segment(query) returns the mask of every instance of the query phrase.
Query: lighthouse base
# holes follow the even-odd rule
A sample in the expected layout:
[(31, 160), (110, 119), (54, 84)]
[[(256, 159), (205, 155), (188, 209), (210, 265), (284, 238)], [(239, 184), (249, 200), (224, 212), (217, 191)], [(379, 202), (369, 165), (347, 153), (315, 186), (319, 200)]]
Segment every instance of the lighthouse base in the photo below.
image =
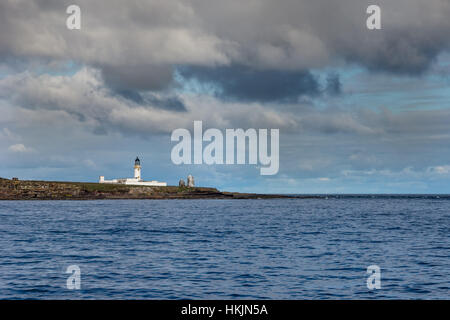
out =
[(144, 181), (139, 179), (133, 178), (117, 179), (109, 180), (105, 180), (103, 176), (101, 176), (99, 180), (99, 183), (108, 184), (122, 184), (126, 185), (145, 186), (167, 186), (167, 182), (151, 181)]

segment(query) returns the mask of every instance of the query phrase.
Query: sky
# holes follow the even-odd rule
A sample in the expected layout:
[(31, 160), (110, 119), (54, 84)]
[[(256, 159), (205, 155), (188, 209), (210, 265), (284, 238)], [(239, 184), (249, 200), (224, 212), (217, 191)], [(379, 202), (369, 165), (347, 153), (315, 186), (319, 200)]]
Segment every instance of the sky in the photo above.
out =
[[(226, 1), (208, 0), (123, 1), (115, 0), (2, 0), (0, 4), (0, 171), (0, 178), (96, 182), (101, 174), (107, 179), (132, 177), (135, 156), (141, 157), (143, 179), (165, 181), (172, 186), (192, 173), (197, 185), (214, 187), (228, 191), (271, 193), (450, 193), (450, 1), (446, 0), (314, 0), (271, 0)], [(204, 128), (230, 129), (234, 128), (279, 129), (279, 172), (275, 175), (261, 176), (259, 165), (174, 165), (170, 156), (175, 143), (171, 141), (171, 133), (179, 127), (193, 131), (193, 122), (202, 120)], [(381, 8), (381, 30), (370, 30), (366, 28), (367, 6), (375, 4)], [(81, 30), (68, 30), (66, 8), (73, 3), (81, 8)]]

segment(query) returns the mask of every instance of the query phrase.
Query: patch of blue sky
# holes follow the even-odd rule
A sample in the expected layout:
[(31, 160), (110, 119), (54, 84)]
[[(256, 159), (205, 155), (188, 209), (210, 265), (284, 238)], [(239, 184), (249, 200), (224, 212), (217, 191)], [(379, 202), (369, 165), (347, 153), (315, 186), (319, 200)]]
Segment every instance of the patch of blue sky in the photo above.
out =
[(11, 69), (8, 65), (4, 64), (0, 64), (0, 79), (3, 79), (8, 76), (15, 73), (13, 69)]
[(70, 77), (76, 74), (82, 67), (82, 65), (72, 60), (68, 60), (66, 61), (49, 64), (44, 64), (39, 66), (35, 72), (38, 74), (47, 74), (53, 76), (68, 76)]
[[(348, 67), (335, 70), (340, 76), (342, 88), (342, 94), (339, 98), (339, 107), (350, 108), (367, 108), (374, 111), (382, 109), (387, 109), (394, 113), (401, 112), (407, 110), (438, 110), (450, 107), (449, 103), (450, 99), (449, 79), (443, 74), (439, 74), (435, 72), (428, 72), (422, 75), (396, 75), (366, 70), (359, 67)], [(433, 68), (441, 69), (438, 65)]]
[(33, 74), (40, 75), (47, 74), (53, 76), (73, 76), (84, 66), (71, 60), (66, 60), (68, 61), (64, 61), (41, 63), (36, 64), (32, 63), (27, 64), (18, 62), (12, 66), (5, 64), (0, 64), (0, 79), (16, 74), (25, 72), (29, 72)]
[(222, 89), (218, 86), (211, 83), (201, 82), (196, 79), (192, 78), (193, 79), (187, 79), (180, 74), (176, 69), (174, 72), (174, 80), (178, 85), (175, 89), (176, 93), (183, 94), (204, 95), (208, 95), (213, 96), (221, 93)]

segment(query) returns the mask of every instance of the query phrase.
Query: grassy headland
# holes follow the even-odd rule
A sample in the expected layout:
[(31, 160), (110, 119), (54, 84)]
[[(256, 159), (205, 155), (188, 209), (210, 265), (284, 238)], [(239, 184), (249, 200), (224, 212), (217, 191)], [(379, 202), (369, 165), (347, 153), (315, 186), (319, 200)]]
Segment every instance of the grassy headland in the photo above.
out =
[(272, 198), (285, 198), (290, 196), (259, 194), (253, 194), (229, 192), (222, 192), (215, 188), (195, 187), (191, 188), (185, 187), (170, 186), (164, 187), (142, 186), (135, 186), (116, 184), (108, 184), (77, 182), (64, 182), (50, 181), (12, 180), (0, 178), (0, 200), (83, 200), (106, 199), (249, 199)]

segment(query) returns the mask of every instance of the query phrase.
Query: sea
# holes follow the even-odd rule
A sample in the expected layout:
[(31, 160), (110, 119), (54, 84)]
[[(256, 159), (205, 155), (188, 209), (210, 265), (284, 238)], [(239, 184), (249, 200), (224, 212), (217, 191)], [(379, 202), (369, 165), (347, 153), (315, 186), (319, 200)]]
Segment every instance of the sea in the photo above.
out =
[(328, 195), (313, 199), (205, 200), (107, 200), (85, 201), (0, 201), (0, 299), (290, 299), (450, 299), (450, 196), (439, 195), (377, 196)]

